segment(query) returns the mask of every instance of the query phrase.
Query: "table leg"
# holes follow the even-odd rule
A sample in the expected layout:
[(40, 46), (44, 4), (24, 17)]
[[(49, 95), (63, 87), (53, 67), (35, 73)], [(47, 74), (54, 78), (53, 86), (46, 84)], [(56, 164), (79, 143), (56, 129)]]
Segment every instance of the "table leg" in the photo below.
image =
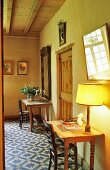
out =
[(49, 121), (49, 107), (46, 107), (46, 109), (47, 121)]
[(27, 106), (25, 104), (25, 110), (27, 110)]
[(64, 145), (65, 153), (64, 166), (64, 170), (68, 170), (68, 146), (69, 148), (68, 144), (64, 141)]
[(94, 170), (94, 159), (95, 145), (95, 141), (91, 141), (90, 144), (90, 170)]
[(30, 131), (32, 132), (33, 120), (33, 119), (32, 106), (31, 108), (30, 106)]

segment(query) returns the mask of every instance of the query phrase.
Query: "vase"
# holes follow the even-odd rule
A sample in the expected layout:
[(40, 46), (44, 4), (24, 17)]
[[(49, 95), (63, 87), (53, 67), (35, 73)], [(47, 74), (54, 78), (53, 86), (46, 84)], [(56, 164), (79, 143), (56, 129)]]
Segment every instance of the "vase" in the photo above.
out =
[(30, 99), (30, 95), (28, 93), (27, 95), (27, 99)]
[(34, 101), (34, 96), (30, 96), (30, 102)]

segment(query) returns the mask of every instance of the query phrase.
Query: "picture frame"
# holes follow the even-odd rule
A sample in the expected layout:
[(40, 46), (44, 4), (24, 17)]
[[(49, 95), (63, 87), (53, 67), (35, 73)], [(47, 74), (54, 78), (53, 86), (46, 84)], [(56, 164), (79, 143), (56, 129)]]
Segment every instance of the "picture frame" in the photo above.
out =
[(40, 51), (41, 57), (41, 76), (42, 92), (43, 92), (42, 95), (44, 97), (48, 100), (51, 100), (51, 46), (45, 46), (47, 47), (43, 47)]
[(59, 21), (61, 22), (58, 23), (59, 31), (59, 46), (61, 46), (65, 44), (66, 42), (66, 22)]
[(20, 75), (27, 75), (28, 67), (28, 62), (26, 61), (18, 61), (17, 68), (17, 74)]
[(3, 71), (4, 75), (13, 75), (13, 71), (14, 65), (13, 61), (9, 61), (8, 60), (4, 61), (3, 67)]

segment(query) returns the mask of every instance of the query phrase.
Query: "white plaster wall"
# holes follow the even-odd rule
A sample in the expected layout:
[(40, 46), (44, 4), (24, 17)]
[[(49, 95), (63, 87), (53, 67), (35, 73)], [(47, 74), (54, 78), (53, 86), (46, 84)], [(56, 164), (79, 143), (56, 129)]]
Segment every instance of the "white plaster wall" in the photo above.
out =
[[(86, 116), (86, 107), (77, 105), (75, 101), (77, 88), (77, 84), (83, 82), (87, 82), (87, 78), (85, 60), (84, 51), (83, 47), (82, 36), (99, 27), (105, 23), (108, 23), (109, 27), (110, 25), (110, 1), (108, 0), (82, 0), (84, 1), (78, 0), (66, 0), (64, 4), (56, 14), (45, 27), (42, 31), (40, 35), (40, 49), (44, 46), (51, 45), (52, 49), (51, 54), (51, 63), (52, 85), (52, 94), (53, 114), (56, 115), (57, 113), (57, 86), (56, 63), (56, 51), (71, 43), (74, 43), (72, 54), (73, 54), (72, 58), (73, 66), (73, 114), (75, 115), (79, 113), (79, 112), (83, 112)], [(95, 170), (109, 170), (110, 168), (110, 160), (109, 162), (110, 154), (109, 144), (110, 142), (110, 136), (109, 132), (110, 126), (109, 122), (110, 118), (110, 109), (108, 108), (103, 108), (103, 106), (101, 107), (95, 107), (91, 109), (91, 117), (90, 124), (94, 127), (98, 129), (103, 133), (105, 134), (105, 140), (103, 139), (98, 138), (96, 143), (95, 162)], [(59, 48), (58, 26), (57, 24), (61, 19), (67, 22), (67, 28), (66, 35), (67, 39), (66, 44)], [(87, 162), (89, 163), (89, 146), (87, 143), (84, 148), (83, 145), (79, 145), (78, 150), (81, 155), (83, 155)], [(109, 87), (108, 89), (108, 94), (109, 92)], [(84, 149), (85, 147), (85, 151), (84, 153)]]

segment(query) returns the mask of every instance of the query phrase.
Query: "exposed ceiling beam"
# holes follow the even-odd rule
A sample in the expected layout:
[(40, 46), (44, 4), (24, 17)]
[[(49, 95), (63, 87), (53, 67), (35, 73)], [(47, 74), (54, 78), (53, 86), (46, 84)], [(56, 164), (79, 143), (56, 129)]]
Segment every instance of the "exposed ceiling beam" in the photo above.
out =
[(26, 34), (30, 28), (32, 23), (33, 23), (33, 22), (35, 18), (39, 8), (40, 8), (41, 5), (43, 0), (35, 0), (31, 11), (26, 24), (24, 30), (25, 35)]
[(7, 16), (6, 21), (7, 19), (6, 24), (6, 34), (9, 34), (10, 30), (11, 20), (12, 12), (13, 4), (13, 0), (7, 0), (6, 4), (7, 10), (6, 9), (7, 13), (6, 18)]

